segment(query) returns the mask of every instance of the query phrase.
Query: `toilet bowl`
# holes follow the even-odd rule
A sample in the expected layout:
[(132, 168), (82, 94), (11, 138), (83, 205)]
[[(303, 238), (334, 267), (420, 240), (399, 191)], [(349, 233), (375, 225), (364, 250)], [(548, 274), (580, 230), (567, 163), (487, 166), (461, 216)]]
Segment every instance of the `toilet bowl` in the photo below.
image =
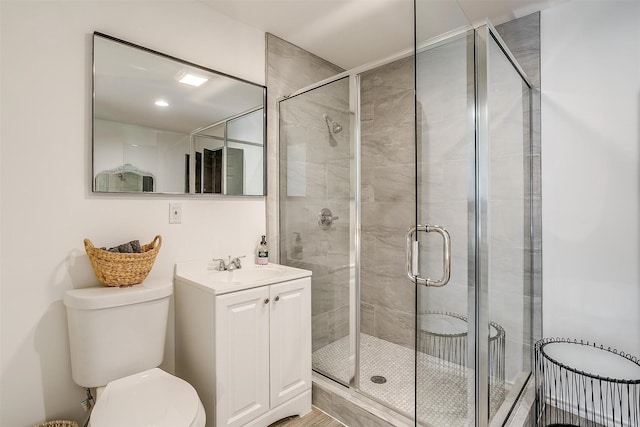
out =
[(165, 372), (158, 368), (155, 368), (112, 381), (104, 389), (99, 391), (95, 406), (91, 415), (89, 427), (112, 427), (116, 426), (139, 427), (203, 427), (205, 423), (204, 408), (194, 388), (187, 382)]
[(158, 368), (162, 364), (169, 311), (169, 300), (173, 292), (172, 279), (147, 279), (142, 283), (128, 288), (108, 287), (104, 286), (70, 290), (65, 293), (64, 302), (67, 310), (72, 376), (77, 385), (87, 388), (97, 388), (96, 402), (90, 418), (90, 427), (204, 427), (206, 419), (205, 411), (196, 391), (189, 383)]

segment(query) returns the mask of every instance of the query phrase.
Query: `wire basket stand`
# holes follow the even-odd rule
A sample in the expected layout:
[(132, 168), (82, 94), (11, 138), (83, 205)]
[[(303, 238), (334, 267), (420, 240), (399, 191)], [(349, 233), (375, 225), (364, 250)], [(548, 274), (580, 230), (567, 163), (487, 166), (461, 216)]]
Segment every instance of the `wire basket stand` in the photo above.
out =
[[(433, 357), (442, 367), (446, 367), (450, 373), (457, 374), (462, 381), (460, 387), (466, 387), (466, 378), (468, 366), (468, 318), (458, 313), (448, 312), (430, 311), (421, 315), (424, 322), (420, 327), (417, 346), (418, 350)], [(489, 376), (490, 398), (490, 413), (494, 413), (503, 401), (506, 393), (505, 386), (505, 344), (506, 334), (504, 328), (496, 322), (489, 321)]]
[[(590, 427), (603, 426), (640, 427), (640, 359), (625, 353), (590, 342), (558, 338), (545, 338), (535, 344), (536, 426), (586, 426)], [(589, 372), (568, 365), (574, 363), (584, 367), (585, 360), (597, 367), (607, 371), (607, 375)], [(611, 378), (623, 375), (631, 375), (631, 378)]]

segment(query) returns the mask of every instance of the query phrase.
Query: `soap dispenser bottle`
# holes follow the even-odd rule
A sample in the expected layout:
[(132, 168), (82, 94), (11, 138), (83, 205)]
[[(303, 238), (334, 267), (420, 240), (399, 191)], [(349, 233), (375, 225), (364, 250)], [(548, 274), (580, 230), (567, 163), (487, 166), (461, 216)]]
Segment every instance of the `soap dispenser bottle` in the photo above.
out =
[(261, 241), (258, 247), (257, 256), (257, 264), (262, 265), (267, 265), (269, 261), (268, 256), (269, 256), (268, 252), (268, 248), (265, 235), (261, 235)]
[(294, 244), (292, 248), (292, 258), (295, 259), (299, 260), (303, 258), (303, 248), (301, 236), (301, 233), (297, 232), (293, 232), (296, 236)]

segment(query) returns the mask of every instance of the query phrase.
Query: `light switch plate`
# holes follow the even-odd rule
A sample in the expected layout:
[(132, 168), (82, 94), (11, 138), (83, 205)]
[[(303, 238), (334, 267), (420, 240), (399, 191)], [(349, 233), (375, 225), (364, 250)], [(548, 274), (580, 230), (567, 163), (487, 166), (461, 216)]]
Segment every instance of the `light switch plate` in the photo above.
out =
[(169, 222), (171, 224), (180, 224), (181, 222), (182, 215), (181, 204), (179, 203), (172, 202), (170, 203)]

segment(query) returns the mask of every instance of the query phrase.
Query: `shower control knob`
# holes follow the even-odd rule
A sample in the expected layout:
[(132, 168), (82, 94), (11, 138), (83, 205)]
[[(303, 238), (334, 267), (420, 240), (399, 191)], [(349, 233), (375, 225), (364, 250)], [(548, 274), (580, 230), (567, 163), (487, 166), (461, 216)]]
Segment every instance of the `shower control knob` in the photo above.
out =
[(318, 223), (319, 227), (323, 230), (327, 230), (332, 227), (333, 221), (340, 219), (338, 216), (333, 216), (331, 210), (327, 208), (323, 208), (318, 215)]

